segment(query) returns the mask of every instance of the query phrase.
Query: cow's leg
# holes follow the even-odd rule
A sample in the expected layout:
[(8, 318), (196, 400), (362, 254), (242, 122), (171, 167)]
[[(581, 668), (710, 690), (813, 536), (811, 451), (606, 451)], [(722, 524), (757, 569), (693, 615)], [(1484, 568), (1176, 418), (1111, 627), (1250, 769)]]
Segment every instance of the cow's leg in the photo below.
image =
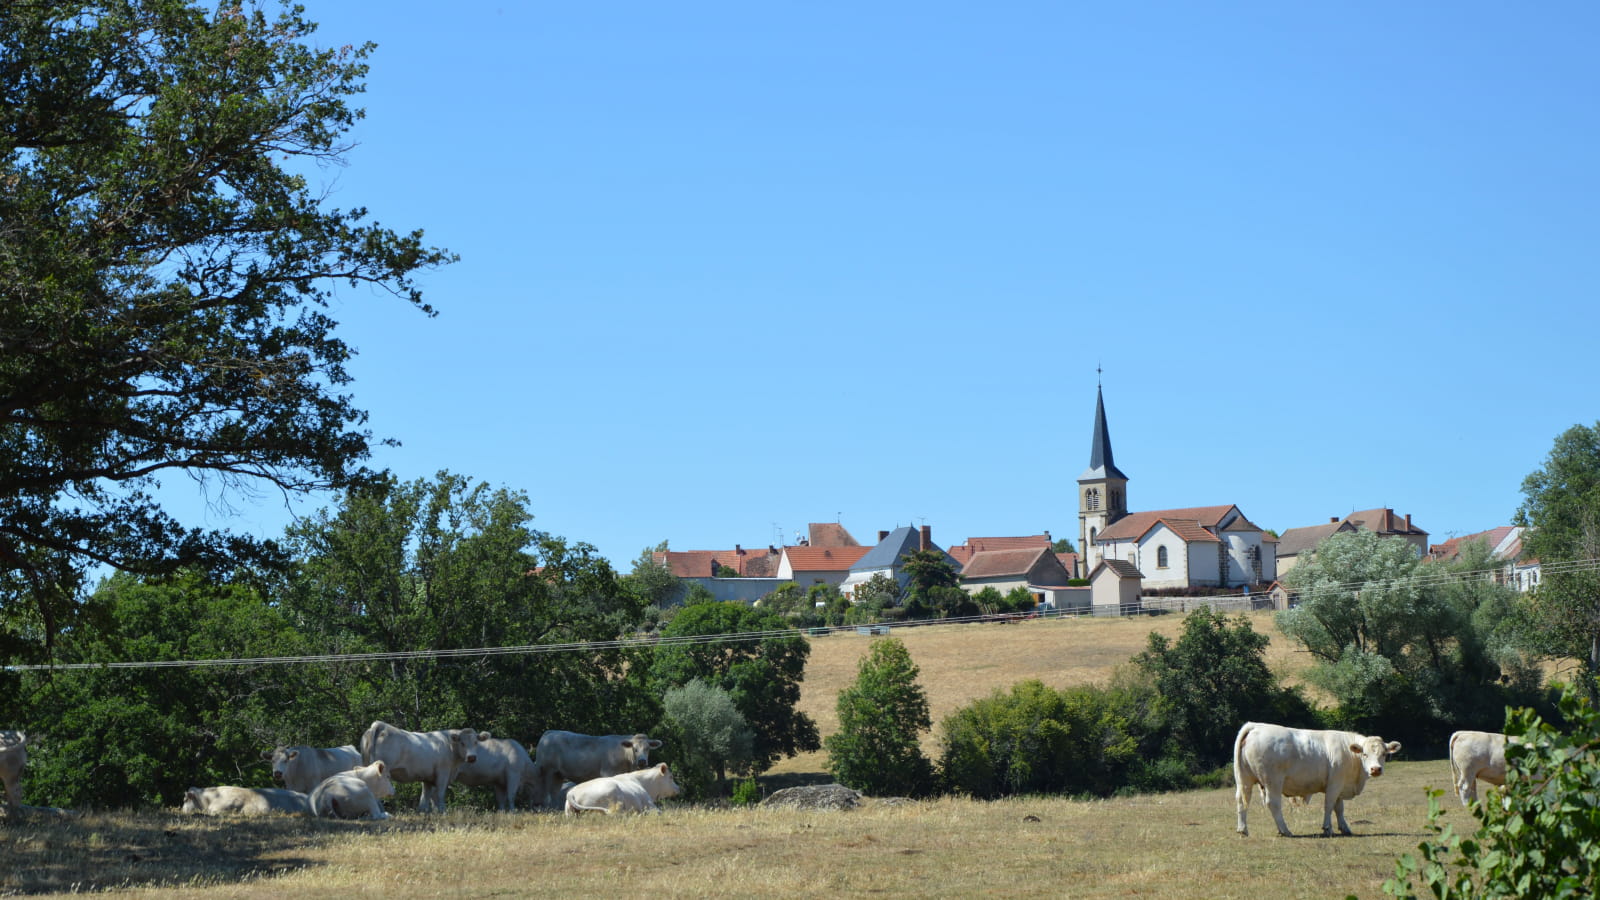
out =
[(20, 775), (3, 779), (6, 798), (6, 806), (9, 813), (15, 816), (22, 804), (22, 798), (20, 786)]
[[(1344, 810), (1344, 799), (1341, 797), (1334, 802), (1334, 810), (1336, 814), (1340, 832), (1344, 835), (1348, 836), (1353, 834), (1346, 820)], [(1327, 824), (1325, 820), (1325, 835), (1326, 833)]]
[(1247, 811), (1251, 801), (1253, 791), (1259, 784), (1247, 773), (1241, 773), (1236, 786), (1237, 833), (1244, 835), (1248, 834), (1246, 818)]
[(1273, 816), (1280, 835), (1293, 837), (1292, 833), (1288, 828), (1282, 812), (1283, 796), (1281, 780), (1277, 783), (1267, 785), (1267, 804)]
[(424, 813), (431, 811), (432, 803), (432, 793), (434, 781), (422, 781), (418, 810)]
[(1457, 787), (1463, 805), (1468, 805), (1477, 798), (1476, 784), (1477, 773), (1469, 771), (1462, 771), (1461, 781)]

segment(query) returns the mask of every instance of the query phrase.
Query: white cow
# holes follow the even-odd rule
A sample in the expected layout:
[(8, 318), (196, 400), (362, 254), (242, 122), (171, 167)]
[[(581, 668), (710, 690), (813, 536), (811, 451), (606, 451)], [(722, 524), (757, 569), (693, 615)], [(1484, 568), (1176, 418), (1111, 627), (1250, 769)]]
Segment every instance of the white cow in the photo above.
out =
[(1369, 737), (1350, 732), (1297, 729), (1271, 724), (1248, 722), (1241, 727), (1234, 744), (1234, 771), (1238, 833), (1247, 834), (1246, 813), (1255, 787), (1264, 787), (1266, 803), (1273, 815), (1280, 835), (1292, 836), (1281, 813), (1283, 797), (1308, 797), (1319, 792), (1324, 794), (1323, 837), (1332, 836), (1332, 817), (1336, 813), (1341, 834), (1352, 834), (1344, 815), (1344, 801), (1360, 794), (1369, 778), (1382, 775), (1384, 759), (1402, 749), (1399, 742), (1386, 743), (1378, 736)]
[(192, 787), (187, 790), (182, 808), (183, 813), (260, 815), (276, 812), (291, 814), (309, 815), (311, 811), (307, 794), (282, 788), (258, 789), (233, 786), (216, 786), (206, 788)]
[(445, 811), (445, 794), (461, 765), (476, 761), (478, 741), (490, 739), (491, 734), (467, 728), (413, 733), (376, 720), (363, 735), (360, 744), (362, 762), (369, 764), (380, 759), (388, 763), (390, 777), (396, 782), (421, 782), (423, 786), (419, 807), (420, 811)]
[(352, 745), (330, 748), (318, 748), (305, 745), (279, 746), (271, 751), (263, 751), (262, 758), (272, 762), (272, 782), (290, 790), (308, 794), (313, 788), (327, 777), (361, 766), (363, 762), (359, 751)]
[(565, 813), (570, 816), (583, 811), (618, 812), (661, 812), (655, 801), (678, 794), (679, 790), (665, 762), (654, 767), (585, 781), (574, 786), (568, 791), (565, 803)]
[(535, 789), (541, 805), (548, 809), (557, 809), (556, 796), (563, 781), (579, 782), (641, 769), (649, 765), (649, 751), (661, 747), (661, 741), (651, 739), (642, 734), (593, 736), (550, 729), (542, 735), (537, 745), (535, 756), (537, 779)]
[(23, 805), (21, 789), (21, 776), (27, 760), (26, 734), (20, 731), (4, 730), (0, 732), (0, 780), (5, 790), (8, 815), (15, 815)]
[(368, 765), (330, 776), (315, 787), (308, 800), (312, 813), (318, 817), (350, 819), (369, 817), (373, 819), (388, 819), (379, 798), (393, 796), (393, 786), (386, 763), (381, 759)]
[(1449, 752), (1455, 788), (1463, 805), (1468, 805), (1477, 798), (1476, 782), (1480, 779), (1493, 785), (1504, 786), (1506, 777), (1505, 747), (1507, 738), (1505, 734), (1476, 731), (1457, 731), (1450, 736)]
[(454, 783), (474, 787), (490, 786), (495, 792), (497, 808), (503, 811), (513, 811), (519, 791), (536, 784), (537, 770), (531, 756), (520, 742), (512, 739), (488, 738), (478, 742), (475, 761), (461, 766), (455, 776)]

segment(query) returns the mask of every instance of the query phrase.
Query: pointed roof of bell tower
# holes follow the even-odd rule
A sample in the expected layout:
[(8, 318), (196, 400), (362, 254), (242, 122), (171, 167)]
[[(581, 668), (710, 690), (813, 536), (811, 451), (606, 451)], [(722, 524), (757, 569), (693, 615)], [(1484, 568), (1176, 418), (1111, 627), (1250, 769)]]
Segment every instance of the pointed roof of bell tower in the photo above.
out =
[(1114, 462), (1111, 443), (1105, 415), (1102, 390), (1097, 383), (1097, 402), (1089, 468), (1079, 477), (1079, 481), (1106, 479), (1120, 479), (1127, 482), (1128, 477), (1117, 468)]

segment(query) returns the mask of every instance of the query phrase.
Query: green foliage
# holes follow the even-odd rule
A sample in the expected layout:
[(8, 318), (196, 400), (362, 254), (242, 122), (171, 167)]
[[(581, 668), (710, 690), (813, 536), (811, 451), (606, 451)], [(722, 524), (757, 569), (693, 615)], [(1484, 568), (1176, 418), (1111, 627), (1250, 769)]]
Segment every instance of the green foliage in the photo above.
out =
[(630, 571), (623, 579), (624, 586), (647, 605), (660, 609), (668, 606), (675, 602), (683, 591), (682, 582), (671, 572), (669, 566), (655, 563), (655, 554), (668, 552), (668, 542), (664, 541), (654, 547), (646, 547), (634, 562)]
[(715, 570), (714, 577), (721, 578), (735, 578), (740, 577), (737, 570), (728, 566), (719, 564)]
[(0, 458), (0, 555), (7, 563), (0, 591), (12, 652), (43, 660), (57, 635), (83, 624), (72, 617), (84, 567), (102, 565), (147, 574), (282, 561), (274, 546), (247, 537), (182, 527), (150, 494), (157, 482), (184, 472), (226, 493), (253, 485), (290, 494), (365, 484), (371, 437), (348, 392), (350, 347), (336, 337), (328, 309), (337, 284), (382, 289), (431, 314), (412, 278), (415, 272), (449, 262), (452, 255), (369, 222), (364, 208), (331, 208), (330, 191), (299, 173), (340, 162), (359, 110), (347, 104), (362, 89), (371, 45), (318, 51), (298, 7), (270, 16), (257, 6), (219, 5), (213, 14), (181, 0), (109, 3), (0, 3), (0, 294)]
[(941, 588), (959, 589), (959, 574), (947, 555), (940, 551), (932, 549), (918, 549), (905, 554), (900, 559), (901, 570), (907, 579), (908, 605), (914, 601), (920, 600), (931, 608), (938, 605), (932, 598), (935, 591)]
[(750, 806), (758, 804), (761, 800), (761, 789), (756, 779), (752, 776), (736, 782), (733, 789), (730, 801), (733, 806)]
[[(12, 719), (37, 738), (29, 762), (30, 795), (45, 804), (74, 807), (176, 806), (189, 785), (266, 783), (267, 772), (259, 752), (272, 746), (286, 712), (291, 709), (303, 739), (349, 744), (356, 737), (325, 704), (332, 692), (324, 669), (308, 666), (235, 666), (196, 668), (105, 668), (26, 673), (10, 707)], [(171, 659), (295, 656), (309, 651), (305, 641), (260, 590), (244, 584), (214, 584), (191, 572), (145, 584), (128, 575), (111, 576), (89, 599), (97, 627), (67, 634), (59, 647), (60, 662), (117, 662)]]
[(1132, 781), (1147, 732), (1142, 711), (1130, 694), (1093, 687), (1079, 687), (1057, 692), (1034, 679), (1016, 683), (1008, 694), (998, 691), (951, 714), (941, 725), (941, 773), (948, 789), (982, 799), (1026, 793), (1057, 793), (1109, 795)]
[(697, 678), (683, 686), (669, 689), (662, 700), (666, 723), (671, 734), (669, 757), (673, 760), (674, 777), (686, 799), (700, 799), (714, 794), (721, 795), (728, 769), (743, 770), (750, 766), (755, 736), (727, 692), (710, 686)]
[(1579, 680), (1593, 701), (1600, 701), (1600, 576), (1591, 565), (1561, 565), (1600, 558), (1600, 422), (1595, 427), (1575, 426), (1559, 436), (1544, 464), (1525, 479), (1522, 488), (1525, 499), (1517, 514), (1519, 523), (1530, 526), (1524, 537), (1524, 554), (1542, 562), (1541, 582), (1523, 606), (1523, 646), (1546, 657), (1579, 659), (1584, 669)]
[(664, 645), (657, 650), (649, 673), (660, 694), (698, 679), (727, 692), (756, 734), (751, 762), (757, 771), (765, 770), (781, 757), (821, 749), (816, 723), (797, 709), (809, 645), (782, 617), (736, 602), (704, 602), (684, 607), (662, 632), (664, 638), (747, 634), (755, 632), (791, 631), (787, 635)]
[(839, 730), (824, 742), (829, 755), (828, 769), (840, 783), (870, 795), (924, 796), (933, 789), (933, 765), (920, 748), (919, 735), (932, 727), (927, 696), (917, 682), (919, 671), (902, 642), (891, 638), (874, 641), (867, 655), (859, 662), (857, 680), (838, 695)]
[(987, 585), (972, 595), (972, 600), (982, 612), (987, 614), (1004, 611), (1005, 598), (998, 589), (991, 585)]
[(1412, 746), (1441, 746), (1447, 733), (1470, 722), (1495, 722), (1509, 697), (1500, 682), (1501, 662), (1512, 663), (1499, 644), (1500, 624), (1511, 604), (1511, 590), (1482, 576), (1486, 553), (1478, 546), (1453, 565), (1422, 564), (1409, 544), (1364, 530), (1332, 535), (1319, 545), (1313, 558), (1295, 567), (1284, 580), (1301, 597), (1299, 606), (1278, 614), (1279, 627), (1313, 654), (1316, 664), (1305, 677), (1335, 696), (1339, 704), (1331, 725), (1398, 738)]
[(1024, 585), (1018, 585), (1005, 595), (1001, 612), (1014, 612), (1023, 613), (1031, 611), (1037, 607), (1037, 600), (1034, 594)]
[(1052, 553), (1075, 553), (1076, 550), (1072, 541), (1067, 538), (1058, 538), (1052, 542), (1051, 547)]
[(1430, 791), (1429, 827), (1434, 836), (1419, 845), (1420, 857), (1406, 854), (1397, 861), (1395, 878), (1384, 884), (1386, 894), (1408, 898), (1425, 896), (1446, 900), (1477, 898), (1591, 898), (1600, 879), (1600, 713), (1576, 691), (1568, 690), (1559, 704), (1570, 729), (1562, 733), (1527, 709), (1515, 709), (1507, 716), (1507, 780), (1502, 794), (1492, 794), (1473, 804), (1471, 812), (1480, 825), (1470, 838), (1456, 834), (1452, 826), (1439, 826), (1441, 790)]
[(867, 617), (864, 621), (871, 621), (880, 615), (883, 610), (897, 606), (905, 596), (896, 577), (885, 572), (877, 572), (864, 583), (857, 586), (854, 593), (854, 598), (857, 608), (864, 610)]
[(851, 608), (851, 603), (839, 590), (837, 586), (829, 584), (818, 584), (813, 586), (806, 592), (810, 607), (819, 618), (818, 624), (830, 626), (839, 626), (845, 624), (847, 615)]
[(1269, 636), (1255, 632), (1246, 616), (1230, 620), (1203, 605), (1185, 617), (1182, 633), (1175, 643), (1152, 631), (1146, 649), (1133, 662), (1152, 678), (1178, 744), (1190, 748), (1197, 774), (1230, 761), (1232, 741), (1242, 723), (1253, 720), (1296, 726), (1316, 726), (1315, 714), (1300, 694), (1278, 685), (1265, 660)]

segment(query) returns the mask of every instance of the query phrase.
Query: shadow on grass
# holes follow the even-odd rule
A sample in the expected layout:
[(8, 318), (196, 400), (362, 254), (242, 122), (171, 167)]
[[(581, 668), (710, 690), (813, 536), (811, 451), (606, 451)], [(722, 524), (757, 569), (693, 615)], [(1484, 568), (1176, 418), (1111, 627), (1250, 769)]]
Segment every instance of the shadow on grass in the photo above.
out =
[(383, 830), (382, 824), (358, 821), (344, 822), (285, 816), (215, 818), (158, 811), (121, 811), (69, 815), (32, 813), (0, 820), (0, 894), (92, 891), (123, 887), (223, 884), (262, 878), (318, 864), (309, 851), (335, 840), (347, 840), (355, 832)]
[(825, 772), (792, 772), (780, 774), (770, 774), (758, 776), (758, 781), (766, 795), (782, 789), (799, 786), (825, 785), (834, 783), (836, 779), (830, 774)]

